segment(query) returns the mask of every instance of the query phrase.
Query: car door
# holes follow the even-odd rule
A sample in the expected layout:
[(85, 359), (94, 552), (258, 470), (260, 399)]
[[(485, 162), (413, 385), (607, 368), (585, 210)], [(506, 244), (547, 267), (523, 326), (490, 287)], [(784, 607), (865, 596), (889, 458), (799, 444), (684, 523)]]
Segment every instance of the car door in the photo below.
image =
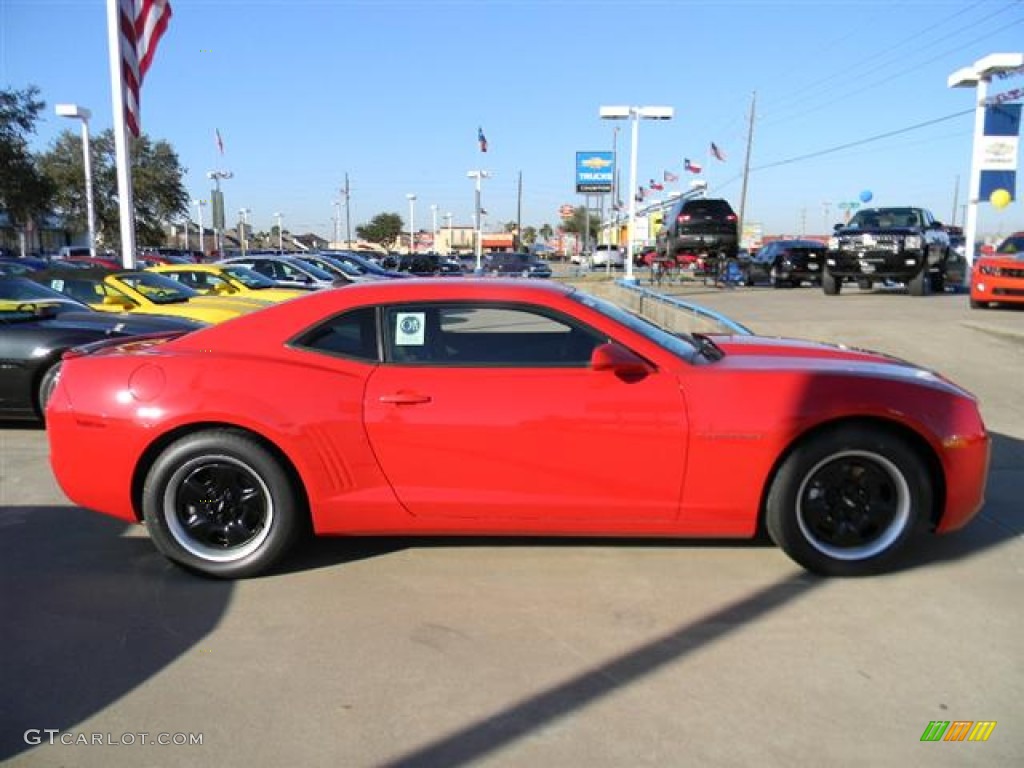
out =
[(686, 447), (686, 415), (677, 377), (652, 368), (648, 375), (626, 379), (589, 367), (592, 350), (607, 338), (565, 316), (524, 305), (459, 304), (390, 306), (384, 310), (386, 362), (372, 373), (367, 384), (364, 413), (367, 434), (382, 468), (407, 511), (425, 521), (476, 520), (479, 530), (508, 528), (524, 531), (607, 529), (609, 523), (645, 525), (674, 519), (678, 515)]

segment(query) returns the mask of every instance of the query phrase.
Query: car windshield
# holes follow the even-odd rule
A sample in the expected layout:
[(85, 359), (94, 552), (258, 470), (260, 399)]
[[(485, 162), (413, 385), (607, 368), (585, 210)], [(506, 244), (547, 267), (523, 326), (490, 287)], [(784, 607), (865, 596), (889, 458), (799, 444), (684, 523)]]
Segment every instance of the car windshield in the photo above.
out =
[(332, 254), (327, 254), (334, 260), (347, 264), (353, 269), (360, 274), (389, 275), (388, 271), (376, 264), (356, 254), (347, 253), (343, 254)]
[(1010, 255), (1020, 259), (1024, 258), (1024, 235), (1014, 236), (1008, 238), (999, 245), (997, 252), (1001, 255)]
[(318, 280), (325, 281), (333, 281), (334, 277), (322, 268), (302, 259), (296, 257), (288, 263), (306, 272)]
[(247, 267), (237, 265), (223, 266), (224, 273), (241, 283), (246, 287), (253, 290), (260, 290), (278, 287), (274, 281), (267, 277)]
[(84, 306), (62, 293), (51, 288), (21, 277), (13, 276), (0, 279), (0, 301), (9, 302), (44, 302), (57, 303), (75, 308), (84, 308)]
[(133, 272), (117, 275), (116, 279), (133, 289), (155, 304), (161, 305), (186, 302), (191, 299), (202, 295), (197, 291), (182, 284), (173, 279), (156, 273), (146, 272)]
[(570, 294), (570, 298), (608, 317), (653, 341), (683, 359), (692, 362), (698, 350), (697, 343), (692, 337), (672, 334), (643, 317), (634, 314), (615, 304), (587, 293), (577, 291)]

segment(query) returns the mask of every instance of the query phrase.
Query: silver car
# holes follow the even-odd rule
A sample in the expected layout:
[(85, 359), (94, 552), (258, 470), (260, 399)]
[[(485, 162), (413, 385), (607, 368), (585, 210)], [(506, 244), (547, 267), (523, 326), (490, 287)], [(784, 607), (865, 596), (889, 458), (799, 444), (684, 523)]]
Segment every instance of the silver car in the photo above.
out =
[(334, 287), (341, 284), (334, 275), (296, 256), (255, 254), (224, 259), (216, 263), (245, 266), (269, 278), (282, 287), (314, 290)]

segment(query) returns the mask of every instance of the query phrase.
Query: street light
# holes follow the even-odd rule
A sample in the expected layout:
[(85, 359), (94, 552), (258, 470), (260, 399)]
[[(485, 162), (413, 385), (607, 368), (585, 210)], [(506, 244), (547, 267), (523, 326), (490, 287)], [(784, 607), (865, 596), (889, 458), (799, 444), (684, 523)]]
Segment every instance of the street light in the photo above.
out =
[(205, 248), (205, 236), (202, 209), (207, 204), (205, 200), (197, 199), (192, 201), (197, 208), (197, 220), (199, 232), (199, 249), (205, 258), (206, 253)]
[(628, 225), (625, 281), (633, 283), (633, 252), (635, 232), (637, 175), (639, 119), (670, 120), (674, 115), (674, 108), (666, 106), (603, 106), (599, 108), (600, 119), (632, 119), (631, 144)]
[[(984, 140), (985, 117), (988, 98), (988, 86), (992, 77), (1024, 68), (1024, 53), (994, 53), (977, 60), (973, 65), (959, 69), (948, 77), (947, 84), (949, 88), (964, 87), (974, 87), (976, 92), (976, 104), (971, 166), (965, 226), (965, 257), (969, 267), (973, 265), (977, 225), (978, 205), (981, 194), (981, 183), (982, 171), (997, 164), (990, 162), (986, 152), (987, 146)], [(965, 274), (971, 274), (969, 268)]]
[(414, 219), (416, 195), (412, 193), (409, 193), (405, 196), (409, 199), (410, 213), (410, 219), (409, 232), (410, 236), (409, 243), (409, 253), (412, 254), (415, 250), (415, 234)]
[(246, 228), (248, 223), (247, 215), (251, 213), (251, 209), (245, 208), (239, 209), (240, 223), (240, 238), (241, 256), (246, 256), (247, 244)]
[(283, 238), (282, 221), (283, 215), (280, 211), (274, 214), (277, 221), (279, 251), (283, 252)]
[(207, 177), (214, 181), (215, 187), (212, 199), (212, 213), (214, 236), (214, 248), (219, 253), (223, 251), (220, 234), (220, 230), (226, 226), (223, 199), (220, 187), (220, 181), (233, 178), (233, 173), (229, 171), (222, 171), (216, 170), (207, 172)]
[(489, 172), (483, 170), (467, 171), (467, 177), (475, 179), (475, 193), (474, 222), (476, 231), (475, 234), (475, 270), (478, 274), (482, 269), (482, 242), (481, 189), (482, 179), (491, 177)]
[(87, 211), (88, 243), (91, 258), (96, 256), (95, 247), (96, 234), (95, 229), (95, 215), (92, 178), (89, 125), (91, 110), (76, 104), (56, 104), (55, 111), (58, 116), (81, 120), (81, 126)]
[(446, 255), (451, 256), (453, 249), (452, 224), (453, 212), (447, 212), (443, 215), (447, 222), (448, 235), (447, 250)]
[(436, 253), (437, 249), (437, 242), (438, 228), (437, 226), (438, 204), (431, 204), (432, 220), (432, 248)]

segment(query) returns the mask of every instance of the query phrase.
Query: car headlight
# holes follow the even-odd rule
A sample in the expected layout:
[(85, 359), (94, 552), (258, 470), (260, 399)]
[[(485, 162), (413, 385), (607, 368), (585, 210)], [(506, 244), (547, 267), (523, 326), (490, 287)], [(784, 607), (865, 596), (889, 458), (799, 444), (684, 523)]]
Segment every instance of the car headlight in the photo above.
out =
[(922, 238), (918, 235), (912, 235), (906, 237), (904, 240), (904, 248), (910, 250), (917, 250), (921, 248), (922, 244)]
[(833, 236), (828, 239), (828, 248), (831, 250), (836, 250), (839, 248), (840, 242), (838, 237)]

